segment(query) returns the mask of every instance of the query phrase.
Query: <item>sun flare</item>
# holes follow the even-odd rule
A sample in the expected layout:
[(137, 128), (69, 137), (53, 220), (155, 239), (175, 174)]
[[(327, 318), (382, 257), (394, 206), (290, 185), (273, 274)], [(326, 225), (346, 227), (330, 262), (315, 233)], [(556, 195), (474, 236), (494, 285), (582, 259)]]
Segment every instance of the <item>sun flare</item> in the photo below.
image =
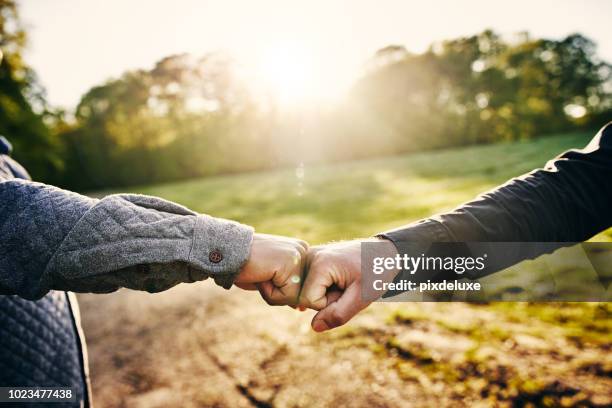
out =
[(291, 105), (298, 104), (321, 95), (323, 90), (321, 84), (317, 82), (317, 77), (313, 63), (314, 59), (309, 53), (304, 50), (294, 46), (295, 47), (277, 47), (269, 50), (263, 54), (258, 67), (258, 74), (261, 84), (278, 99), (279, 102), (284, 105)]

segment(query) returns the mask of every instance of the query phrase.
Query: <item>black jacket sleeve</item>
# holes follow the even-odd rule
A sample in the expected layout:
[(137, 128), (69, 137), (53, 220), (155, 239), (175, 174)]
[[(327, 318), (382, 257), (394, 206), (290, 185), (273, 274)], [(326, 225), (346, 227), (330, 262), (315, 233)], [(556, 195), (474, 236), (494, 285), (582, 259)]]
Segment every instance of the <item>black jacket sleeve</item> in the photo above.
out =
[[(482, 195), (450, 212), (441, 214), (412, 224), (379, 234), (379, 236), (393, 241), (399, 249), (401, 242), (581, 242), (612, 226), (612, 121), (600, 130), (584, 149), (568, 151), (547, 163), (545, 167), (509, 181), (505, 184)], [(522, 258), (533, 257), (538, 254), (530, 254)]]

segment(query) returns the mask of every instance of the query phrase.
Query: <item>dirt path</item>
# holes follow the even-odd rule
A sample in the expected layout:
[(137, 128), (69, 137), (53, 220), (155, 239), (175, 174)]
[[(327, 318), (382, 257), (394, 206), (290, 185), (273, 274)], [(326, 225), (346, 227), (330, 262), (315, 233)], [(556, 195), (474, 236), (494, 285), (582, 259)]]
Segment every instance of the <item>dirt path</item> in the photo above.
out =
[[(608, 329), (611, 315), (609, 306), (568, 306), (567, 319), (560, 323), (529, 315), (541, 311), (528, 306), (521, 310), (459, 304), (375, 304), (346, 327), (321, 335), (311, 332), (309, 325), (312, 312), (299, 313), (286, 307), (270, 309), (256, 294), (233, 290), (228, 292), (204, 282), (199, 284), (183, 285), (165, 293), (153, 295), (129, 291), (108, 295), (86, 295), (80, 297), (84, 326), (88, 341), (95, 403), (97, 407), (252, 407), (343, 406), (370, 407), (514, 405), (534, 404), (600, 406), (612, 403), (612, 362)], [(599, 322), (587, 331), (577, 323), (592, 318)]]

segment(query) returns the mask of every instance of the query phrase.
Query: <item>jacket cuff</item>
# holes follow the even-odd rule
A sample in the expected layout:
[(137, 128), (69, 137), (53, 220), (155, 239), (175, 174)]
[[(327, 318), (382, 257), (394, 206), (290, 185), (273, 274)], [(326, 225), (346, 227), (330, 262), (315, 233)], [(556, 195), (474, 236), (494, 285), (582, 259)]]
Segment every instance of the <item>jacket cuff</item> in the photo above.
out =
[[(433, 218), (429, 218), (395, 229), (375, 235), (379, 238), (390, 240), (395, 246), (400, 255), (419, 253), (426, 250), (432, 243), (453, 241), (451, 236), (441, 222)], [(404, 276), (411, 276), (411, 280), (416, 282), (414, 277), (409, 271), (402, 269), (396, 276), (396, 281)], [(400, 294), (402, 291), (388, 291), (381, 297), (386, 298)], [(421, 275), (425, 278), (434, 278), (433, 276)]]
[(447, 242), (452, 240), (448, 232), (440, 222), (434, 219), (430, 218), (413, 223), (402, 227), (377, 234), (376, 237), (387, 239), (393, 242), (396, 246), (402, 242), (423, 242), (427, 243), (440, 242)]
[(228, 289), (232, 286), (235, 279), (241, 268), (249, 257), (254, 231), (252, 227), (232, 221), (219, 218), (215, 218), (205, 215), (197, 215), (194, 228), (192, 243), (189, 255), (189, 262), (199, 268), (208, 272), (218, 285)]

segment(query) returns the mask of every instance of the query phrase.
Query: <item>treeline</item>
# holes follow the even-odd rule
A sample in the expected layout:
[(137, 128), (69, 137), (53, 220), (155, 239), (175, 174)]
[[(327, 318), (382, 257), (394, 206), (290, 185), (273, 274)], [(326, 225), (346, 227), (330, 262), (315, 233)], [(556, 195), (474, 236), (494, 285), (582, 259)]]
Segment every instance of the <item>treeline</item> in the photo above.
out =
[(380, 50), (368, 62), (363, 74), (343, 100), (332, 106), (307, 106), (298, 111), (283, 109), (271, 95), (256, 90), (232, 59), (218, 53), (198, 58), (188, 55), (176, 55), (161, 59), (153, 69), (127, 72), (123, 76), (90, 89), (82, 98), (69, 121), (66, 113), (51, 111), (44, 103), (44, 94), (37, 92), (33, 75), (17, 75), (23, 62), (15, 60), (19, 46), (0, 65), (0, 131), (16, 143), (16, 157), (23, 160), (36, 178), (81, 190), (96, 189), (293, 165), (300, 163), (343, 160), (452, 146), (530, 138), (578, 128), (596, 128), (612, 118), (612, 66), (597, 59), (593, 42), (577, 33), (561, 40), (533, 39), (524, 34), (508, 41), (489, 30), (476, 35), (435, 44), (425, 53), (413, 55), (400, 46), (390, 46)]
[(130, 72), (120, 78), (91, 89), (76, 108), (76, 122), (59, 135), (65, 147), (64, 182), (73, 187), (84, 189), (152, 182), (297, 164), (301, 162), (331, 161), (444, 147), (534, 137), (586, 126), (599, 126), (610, 112), (610, 66), (596, 59), (594, 43), (578, 34), (559, 41), (523, 38), (513, 43), (503, 40), (493, 32), (487, 31), (474, 36), (447, 41), (436, 45), (424, 54), (411, 54), (401, 47), (388, 47), (379, 51), (369, 62), (365, 72), (342, 102), (333, 107), (304, 107), (298, 112), (277, 106), (273, 98), (254, 92), (252, 86), (241, 77), (235, 63), (222, 55), (209, 55), (198, 59), (188, 55), (171, 56), (160, 61), (153, 69)]

